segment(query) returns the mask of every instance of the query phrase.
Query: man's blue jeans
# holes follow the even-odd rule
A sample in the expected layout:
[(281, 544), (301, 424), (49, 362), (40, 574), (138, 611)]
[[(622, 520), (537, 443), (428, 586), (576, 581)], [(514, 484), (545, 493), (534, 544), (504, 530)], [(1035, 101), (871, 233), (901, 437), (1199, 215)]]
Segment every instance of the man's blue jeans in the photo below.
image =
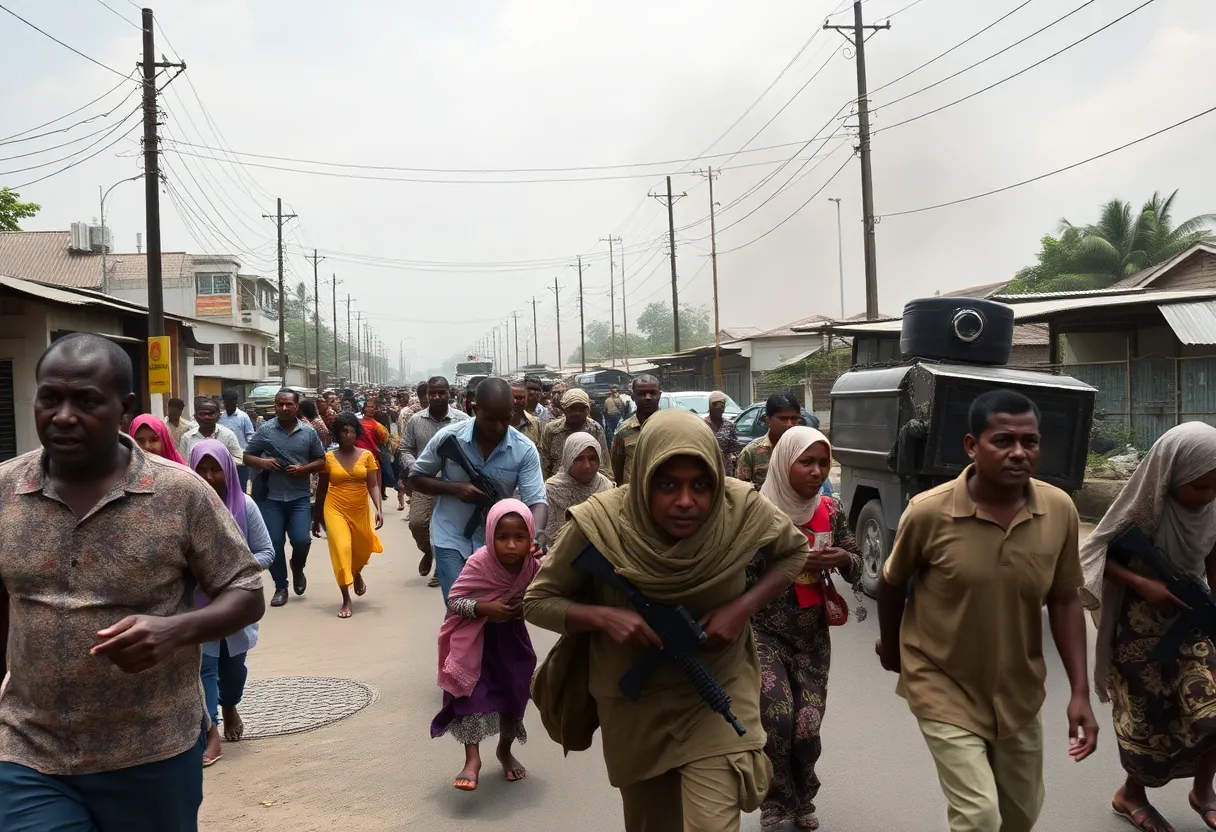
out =
[(433, 546), (436, 570), (439, 580), (444, 603), (446, 607), (450, 590), (463, 569), (467, 558), (459, 550)]
[(85, 775), (48, 775), (15, 763), (0, 762), (0, 829), (4, 832), (182, 832), (198, 832), (197, 818), (203, 795), (202, 758), (204, 744), (201, 733), (198, 743), (190, 750), (165, 760), (118, 770)]
[(305, 567), (311, 544), (311, 511), (310, 498), (306, 496), (289, 501), (267, 499), (257, 503), (275, 549), (275, 557), (269, 570), (273, 579), (276, 590), (288, 589), (288, 566), (285, 553), (286, 541), (290, 541), (292, 548), (291, 565), (301, 570)]
[[(611, 448), (612, 441), (620, 421), (619, 415), (604, 415), (604, 424), (607, 444)], [(605, 461), (601, 459), (600, 463), (603, 465)]]
[(235, 707), (242, 699), (247, 677), (246, 658), (247, 653), (229, 654), (227, 641), (221, 641), (220, 656), (202, 655), (201, 676), (207, 709), (213, 725), (219, 724), (219, 706)]

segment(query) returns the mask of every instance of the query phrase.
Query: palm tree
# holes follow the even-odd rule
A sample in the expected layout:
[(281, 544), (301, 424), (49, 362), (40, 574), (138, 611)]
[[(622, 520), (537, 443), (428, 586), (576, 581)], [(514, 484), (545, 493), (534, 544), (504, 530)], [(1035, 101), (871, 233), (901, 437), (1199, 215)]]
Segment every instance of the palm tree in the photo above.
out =
[(1104, 288), (1149, 267), (1165, 262), (1200, 241), (1214, 239), (1208, 227), (1216, 222), (1216, 214), (1202, 214), (1174, 227), (1171, 212), (1176, 190), (1164, 199), (1156, 191), (1137, 213), (1128, 202), (1113, 200), (1101, 207), (1098, 223), (1081, 227), (1062, 218), (1058, 238), (1045, 238), (1037, 266), (1024, 269), (1014, 279), (1018, 291), (1044, 292)]

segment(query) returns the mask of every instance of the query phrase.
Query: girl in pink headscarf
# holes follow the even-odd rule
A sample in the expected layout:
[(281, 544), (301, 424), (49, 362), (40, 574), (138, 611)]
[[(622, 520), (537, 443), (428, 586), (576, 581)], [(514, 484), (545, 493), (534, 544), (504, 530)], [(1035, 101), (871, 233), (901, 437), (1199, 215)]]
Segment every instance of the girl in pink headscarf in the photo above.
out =
[(450, 592), (447, 615), (439, 633), (439, 685), (444, 691), (442, 709), (432, 722), (431, 737), (450, 734), (465, 747), (465, 765), (452, 785), (462, 791), (476, 790), (481, 766), (479, 743), (498, 733), (497, 755), (509, 783), (524, 779), (527, 770), (510, 752), (513, 741), (527, 742), (522, 718), (529, 698), (529, 684), (536, 667), (536, 657), (522, 617), (522, 596), (539, 568), (532, 542), (536, 534), (531, 510), (519, 500), (509, 499), (496, 502), (487, 516), (486, 545), (472, 554)]
[(130, 434), (145, 453), (159, 456), (182, 465), (186, 464), (174, 442), (171, 434), (166, 424), (159, 418), (148, 414), (144, 414), (135, 418), (131, 425)]

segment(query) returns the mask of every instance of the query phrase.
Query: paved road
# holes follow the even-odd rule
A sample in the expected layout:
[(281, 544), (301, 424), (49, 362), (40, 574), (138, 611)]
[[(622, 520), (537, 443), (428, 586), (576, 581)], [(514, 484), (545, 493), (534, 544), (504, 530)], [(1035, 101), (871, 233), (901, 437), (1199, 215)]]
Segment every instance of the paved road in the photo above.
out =
[[(387, 553), (376, 558), (366, 574), (370, 590), (349, 622), (336, 619), (338, 597), (323, 540), (314, 550), (309, 594), (267, 614), (260, 643), (250, 658), (251, 677), (305, 674), (356, 678), (377, 688), (380, 698), (371, 707), (333, 726), (304, 734), (228, 745), (223, 760), (207, 772), (202, 828), (227, 832), (336, 830), (348, 827), (359, 832), (463, 829), (608, 832), (621, 829), (619, 799), (607, 782), (598, 750), (563, 758), (534, 716), (527, 722), (533, 739), (519, 753), (531, 772), (526, 782), (507, 784), (487, 765), (480, 790), (472, 794), (456, 793), (449, 784), (463, 761), (461, 750), (448, 738), (429, 740), (428, 725), (440, 702), (435, 682), (435, 634), (442, 613), (438, 590), (428, 589), (415, 572), (417, 555), (402, 515), (390, 510), (383, 536)], [(873, 615), (863, 624), (852, 623), (834, 632), (835, 652), (820, 774), (824, 783), (818, 810), (825, 830), (851, 832), (944, 830), (944, 808), (927, 753), (905, 704), (893, 694), (894, 678), (879, 669), (872, 650), (877, 625)], [(1049, 693), (1045, 716), (1049, 740), (1046, 768), (1048, 795), (1039, 830), (1101, 832), (1129, 827), (1109, 813), (1109, 800), (1120, 775), (1107, 711), (1098, 711), (1103, 725), (1098, 756), (1080, 765), (1066, 758), (1065, 683), (1054, 649), (1048, 644)], [(1181, 832), (1204, 828), (1185, 805), (1186, 785), (1176, 784), (1159, 794), (1159, 803)], [(539, 653), (554, 643), (546, 632), (532, 633)], [(746, 818), (745, 831), (759, 830), (758, 817)]]

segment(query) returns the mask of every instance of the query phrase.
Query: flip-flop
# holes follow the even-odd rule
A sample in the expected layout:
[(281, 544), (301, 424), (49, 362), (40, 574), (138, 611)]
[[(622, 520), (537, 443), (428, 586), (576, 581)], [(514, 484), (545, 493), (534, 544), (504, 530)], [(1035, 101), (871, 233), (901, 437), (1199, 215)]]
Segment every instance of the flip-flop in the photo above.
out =
[(1174, 828), (1160, 813), (1156, 808), (1148, 803), (1132, 811), (1127, 811), (1112, 803), (1112, 809), (1116, 815), (1124, 819), (1141, 832), (1175, 832)]
[(440, 580), (438, 576), (434, 576), (427, 582), (427, 586), (434, 588), (440, 587)]
[(202, 763), (202, 768), (209, 768), (215, 764), (223, 758), (222, 752), (213, 758), (208, 758), (204, 757)]
[[(466, 775), (462, 772), (453, 782), (453, 787), (458, 790), (469, 792), (475, 791), (478, 785), (479, 779), (479, 774)], [(461, 785), (462, 780), (466, 783), (471, 783), (471, 785)]]
[(355, 594), (360, 597), (366, 594), (368, 590), (367, 586), (366, 581), (360, 578), (362, 589), (360, 589), (358, 583), (355, 584)]
[(353, 616), (353, 610), (340, 610), (337, 617), (344, 620), (349, 619)]
[(1188, 801), (1192, 809), (1199, 814), (1201, 819), (1209, 830), (1216, 830), (1216, 824), (1208, 818), (1209, 815), (1216, 814), (1216, 802), (1212, 802), (1201, 806), (1192, 791), (1188, 795)]

